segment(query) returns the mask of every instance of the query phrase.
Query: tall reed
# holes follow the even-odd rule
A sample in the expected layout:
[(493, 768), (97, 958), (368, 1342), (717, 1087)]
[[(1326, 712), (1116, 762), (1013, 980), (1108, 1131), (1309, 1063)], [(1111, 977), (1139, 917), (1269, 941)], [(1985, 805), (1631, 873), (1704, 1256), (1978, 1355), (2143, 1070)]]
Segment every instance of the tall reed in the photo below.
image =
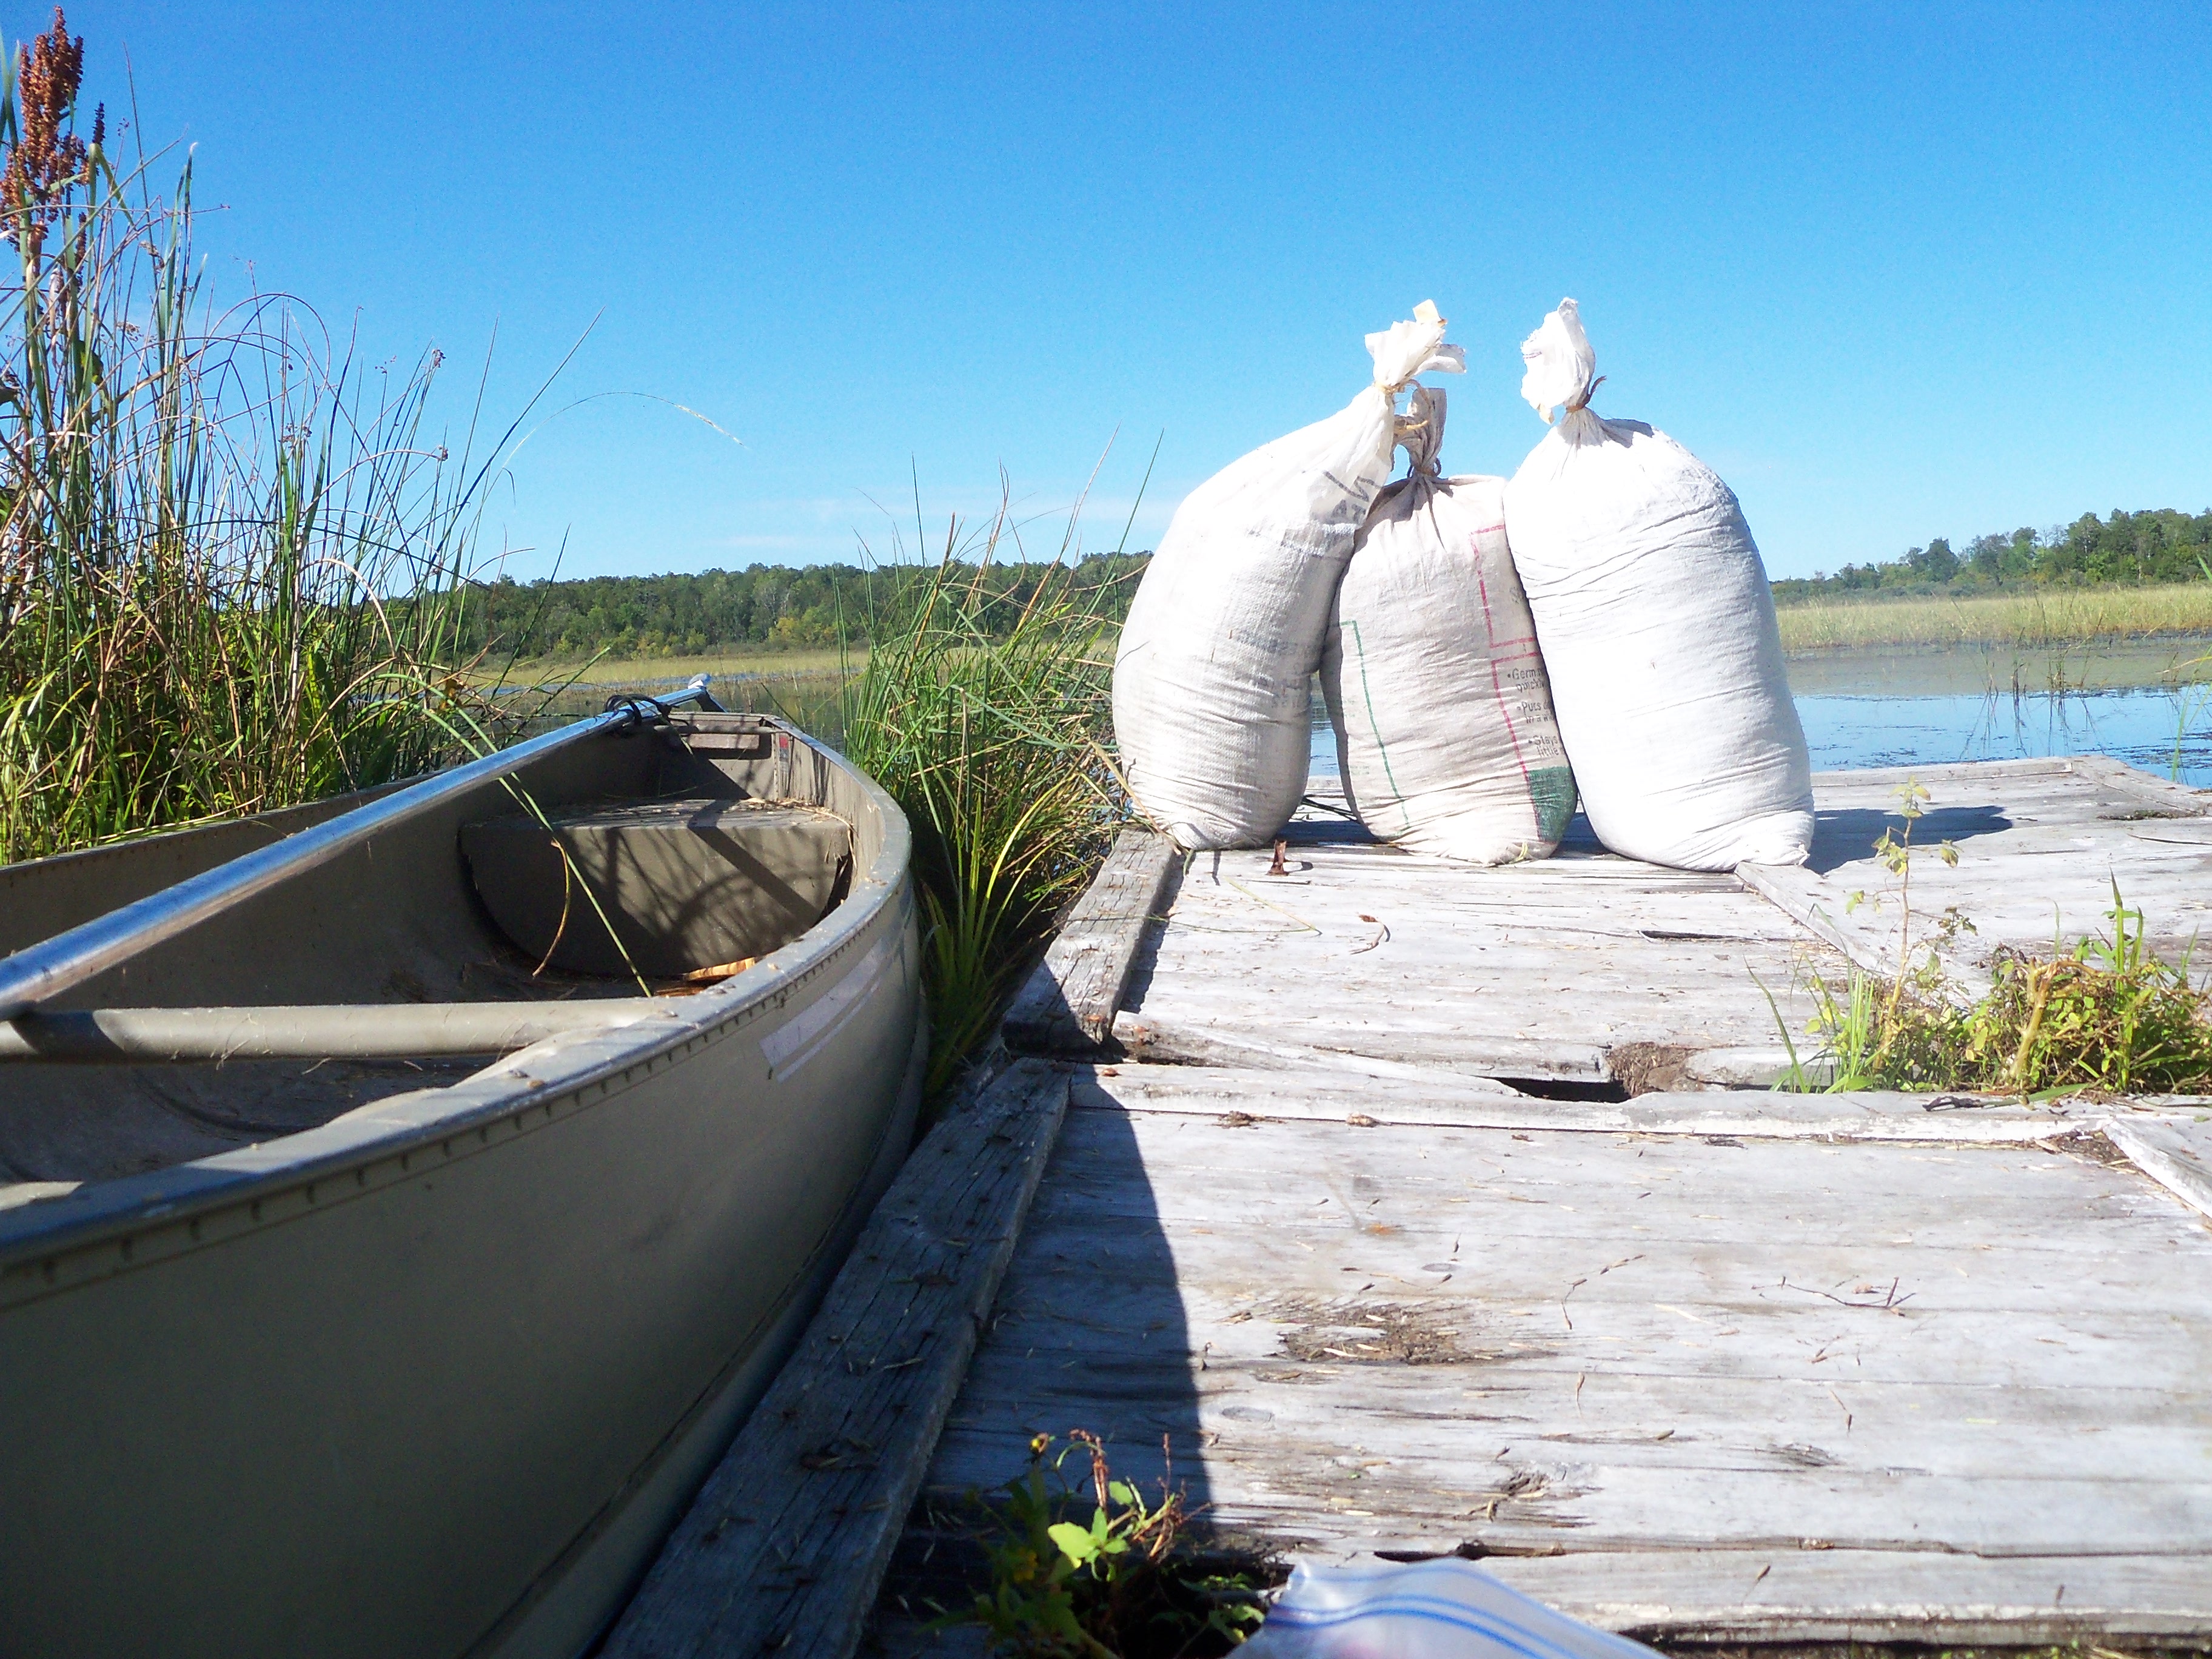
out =
[(32, 858), (149, 830), (297, 802), (419, 770), (447, 753), (457, 698), (489, 708), (479, 676), (454, 673), (475, 507), (488, 470), (423, 435), (424, 403), (441, 357), (430, 352), (407, 374), (364, 370), (297, 304), (260, 293), (218, 309), (195, 262), (190, 161), (166, 198), (148, 185), (155, 156), (121, 167), (107, 154), (103, 111), (78, 137), (76, 100), (83, 53), (57, 9), (54, 28), (9, 63), (0, 95), (0, 236), (9, 245), (0, 288), (0, 862)]
[(839, 709), (848, 757), (885, 787), (906, 812), (915, 833), (915, 872), (926, 931), (925, 980), (933, 1027), (927, 1087), (940, 1091), (990, 1034), (1011, 983), (1062, 904), (1085, 885), (1119, 815), (1121, 795), (1108, 745), (1112, 630), (1099, 591), (1050, 578), (1009, 616), (985, 579), (996, 554), (1015, 532), (1004, 499), (988, 524), (970, 534), (953, 520), (934, 566), (911, 568), (867, 623), (868, 659), (846, 681)]

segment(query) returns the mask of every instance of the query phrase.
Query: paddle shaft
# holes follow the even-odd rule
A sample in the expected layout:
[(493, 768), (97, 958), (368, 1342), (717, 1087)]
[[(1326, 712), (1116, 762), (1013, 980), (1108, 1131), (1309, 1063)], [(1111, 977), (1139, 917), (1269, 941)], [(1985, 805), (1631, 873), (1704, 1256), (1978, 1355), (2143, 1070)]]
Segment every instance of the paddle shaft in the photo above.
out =
[(593, 1033), (679, 1018), (665, 1003), (632, 997), (547, 1002), (82, 1010), (24, 1014), (0, 1025), (0, 1062), (21, 1061), (128, 1064), (216, 1063), (256, 1059), (410, 1059), (509, 1053), (556, 1036)]
[[(446, 771), (230, 861), (0, 959), (0, 1022), (11, 1022), (59, 994), (180, 933), (228, 907), (342, 855), (376, 835), (429, 811), (479, 784), (516, 769), (555, 750), (633, 723), (641, 718), (633, 702)], [(635, 700), (667, 709), (690, 703), (714, 708), (704, 673), (668, 698)]]

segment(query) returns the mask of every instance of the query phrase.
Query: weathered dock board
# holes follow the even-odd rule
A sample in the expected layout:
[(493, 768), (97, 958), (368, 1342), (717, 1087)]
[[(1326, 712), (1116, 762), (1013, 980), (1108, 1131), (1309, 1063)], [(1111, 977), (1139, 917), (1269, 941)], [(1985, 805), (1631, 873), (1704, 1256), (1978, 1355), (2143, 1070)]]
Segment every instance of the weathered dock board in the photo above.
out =
[(1483, 870), (1357, 840), (1317, 840), (1326, 823), (1308, 823), (1282, 877), (1270, 877), (1267, 850), (1198, 854), (1139, 967), (1113, 1034), (1132, 1058), (1189, 1064), (1385, 1071), (1408, 1077), (1435, 1072), (1641, 1087), (1770, 1083), (1788, 1061), (1775, 1011), (1798, 1034), (1813, 1014), (1806, 974), (1841, 975), (1841, 957), (1732, 875), (1668, 871), (1581, 847), (1549, 860)]
[(1067, 1079), (1037, 1061), (1022, 1061), (930, 1132), (878, 1207), (793, 1358), (709, 1478), (600, 1651), (605, 1659), (672, 1659), (785, 1650), (820, 1655), (849, 1653), (859, 1642), (874, 1592), (1013, 1247), (1067, 1102)]
[[(1334, 1558), (1461, 1550), (1554, 1605), (1613, 1628), (1680, 1639), (2035, 1643), (2081, 1638), (2212, 1640), (2212, 1102), (2027, 1106), (1963, 1097), (1781, 1096), (1741, 1087), (1772, 1079), (1811, 1011), (1805, 978), (1897, 963), (1901, 896), (1873, 853), (1907, 774), (1823, 775), (1818, 843), (1808, 870), (1700, 876), (1628, 862), (1579, 840), (1547, 863), (1477, 871), (1380, 847), (1322, 811), (1301, 815), (1285, 875), (1261, 852), (1199, 855), (1145, 939), (1111, 1027), (1122, 1059), (1078, 1068), (1068, 1121), (927, 1481), (939, 1501), (1011, 1478), (1035, 1431), (1105, 1433), (1121, 1474), (1157, 1476), (1163, 1450), (1224, 1537)], [(1985, 981), (1992, 953), (2101, 929), (2115, 880), (2161, 951), (2179, 953), (2212, 908), (2212, 799), (2100, 760), (1920, 769), (1931, 796), (1915, 843), (1953, 842), (1960, 861), (1914, 860), (1914, 938), (1955, 914), (1943, 961), (1966, 982)], [(910, 1556), (945, 1543), (916, 1522)]]
[[(1750, 1110), (1714, 1135), (1699, 1097), (1648, 1097), (1623, 1108), (1525, 1099), (1516, 1115), (1493, 1091), (1376, 1084), (1366, 1125), (1287, 1110), (1282, 1073), (1122, 1066), (1079, 1074), (1073, 1111), (929, 1478), (939, 1493), (998, 1485), (1020, 1467), (1028, 1435), (1085, 1426), (1106, 1434), (1125, 1473), (1157, 1474), (1161, 1437), (1224, 1528), (1328, 1556), (1476, 1547), (1504, 1576), (1570, 1611), (1614, 1626), (1680, 1635), (2041, 1642), (2086, 1632), (2204, 1636), (2212, 1619), (2212, 1231), (2094, 1131), (2102, 1116), (1886, 1099), (1864, 1115), (1870, 1134), (1838, 1118), (1762, 1127)], [(2203, 1105), (2125, 1113), (2135, 1123), (2194, 1126)], [(1584, 1115), (1637, 1109), (1633, 1125)]]
[(1010, 1047), (1030, 1052), (1091, 1051), (1107, 1041), (1139, 949), (1170, 885), (1182, 856), (1166, 836), (1130, 829), (1120, 834), (1102, 869), (1066, 919), (1005, 1016), (1005, 1036)]
[[(1198, 854), (1135, 971), (1113, 1033), (1132, 1058), (1187, 1064), (1380, 1071), (1623, 1084), (1629, 1089), (1765, 1085), (1780, 1076), (1790, 1059), (1780, 1026), (1798, 1040), (1814, 1012), (1807, 976), (1840, 979), (1844, 960), (1893, 973), (1902, 942), (1932, 939), (1956, 915), (1942, 961), (1967, 988), (1987, 984), (1991, 954), (2108, 930), (2113, 887), (2147, 919), (2152, 945), (2175, 957), (2212, 922), (2212, 797), (2095, 758), (1820, 775), (1819, 833), (1809, 866), (1712, 874), (1667, 870), (1608, 855), (1583, 836), (1551, 860), (1484, 870), (1379, 846), (1318, 812), (1304, 814), (1289, 875), (1271, 877), (1267, 851)], [(1902, 831), (1895, 791), (1911, 778), (1930, 791), (1915, 838), (1910, 903), (1871, 849), (1886, 830)], [(1936, 854), (1946, 840), (1959, 852), (1955, 867)]]

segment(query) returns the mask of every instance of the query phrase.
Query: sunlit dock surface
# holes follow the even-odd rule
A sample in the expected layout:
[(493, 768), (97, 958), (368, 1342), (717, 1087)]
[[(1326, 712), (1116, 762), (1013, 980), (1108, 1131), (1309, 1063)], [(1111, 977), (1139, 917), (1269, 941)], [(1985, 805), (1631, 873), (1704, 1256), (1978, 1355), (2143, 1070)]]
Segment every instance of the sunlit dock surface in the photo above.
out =
[[(1691, 874), (1617, 859), (1580, 834), (1553, 860), (1486, 871), (1377, 845), (1317, 793), (1285, 848), (1174, 857), (1130, 836), (1009, 1019), (1010, 1040), (1059, 1054), (1018, 1067), (1059, 1130), (1036, 1137), (1035, 1199), (1008, 1200), (1009, 1257), (969, 1358), (916, 1273), (915, 1334), (870, 1339), (898, 1378), (817, 1377), (791, 1408), (820, 1437), (841, 1390), (938, 1386), (951, 1407), (900, 1406), (873, 1503), (908, 1516), (867, 1640), (878, 1652), (979, 1652), (971, 1634), (924, 1635), (916, 1621), (973, 1559), (959, 1505), (1020, 1473), (1033, 1434), (1103, 1434), (1118, 1475), (1178, 1482), (1223, 1545), (1340, 1559), (1458, 1553), (1581, 1618), (1662, 1641), (2205, 1644), (2212, 1614), (2212, 1101), (1776, 1092), (1793, 1061), (1813, 1064), (1811, 980), (1895, 969), (1904, 912), (1897, 878), (1874, 856), (1904, 774), (1821, 775), (1819, 834), (1808, 868)], [(1918, 769), (1931, 797), (1913, 842), (1959, 854), (1913, 860), (1911, 924), (1964, 988), (1987, 982), (1990, 954), (2104, 930), (2115, 885), (2176, 958), (2212, 918), (2212, 798), (2100, 758)], [(874, 1544), (856, 1540), (864, 1489), (850, 1486), (787, 1569), (866, 1592)], [(931, 1234), (959, 1262), (990, 1242), (972, 1214)], [(917, 1187), (902, 1225), (933, 1213)]]

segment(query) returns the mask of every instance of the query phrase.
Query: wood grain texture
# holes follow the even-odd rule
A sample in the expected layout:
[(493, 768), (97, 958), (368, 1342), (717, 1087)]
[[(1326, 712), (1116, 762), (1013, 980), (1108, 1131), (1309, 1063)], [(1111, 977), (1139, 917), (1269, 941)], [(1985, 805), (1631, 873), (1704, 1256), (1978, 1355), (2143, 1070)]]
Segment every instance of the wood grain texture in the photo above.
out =
[(928, 1478), (933, 1491), (996, 1486), (1020, 1467), (1028, 1435), (1085, 1426), (1107, 1434), (1120, 1472), (1161, 1474), (1160, 1438), (1223, 1532), (1332, 1559), (1479, 1544), (1501, 1575), (1579, 1617), (1656, 1636), (2029, 1642), (2102, 1634), (2212, 1635), (2212, 1237), (2194, 1212), (2095, 1139), (2191, 1133), (2201, 1106), (2172, 1101), (2145, 1111), (1929, 1103), (1917, 1097), (1648, 1095), (1622, 1103), (1518, 1098), (1477, 1081), (1119, 1065), (1078, 1072), (1067, 1126)]
[[(2212, 1582), (2198, 1559), (2127, 1555), (1987, 1559), (1914, 1550), (1868, 1552), (1808, 1547), (1723, 1552), (1633, 1551), (1485, 1559), (1480, 1566), (1523, 1592), (1607, 1629), (1636, 1637), (1717, 1643), (1844, 1642), (1940, 1645), (2061, 1644), (2118, 1638), (2172, 1638), (2192, 1646), (2212, 1625)], [(890, 1617), (878, 1625), (877, 1652), (884, 1659), (983, 1659), (988, 1649), (979, 1629), (929, 1630), (911, 1619)]]
[(1018, 1060), (973, 1104), (939, 1122), (915, 1152), (873, 1215), (794, 1355), (708, 1480), (602, 1650), (607, 1659), (660, 1659), (789, 1650), (817, 1656), (846, 1656), (857, 1647), (874, 1594), (1014, 1245), (1066, 1109), (1067, 1079), (1045, 1062)]
[(1108, 1066), (1078, 1066), (1071, 1076), (1077, 1106), (1249, 1121), (1390, 1126), (1516, 1130), (1547, 1129), (1606, 1134), (2036, 1145), (2067, 1133), (2104, 1132), (2120, 1123), (2195, 1129), (2212, 1104), (2199, 1097), (2149, 1097), (2120, 1105), (2060, 1101), (2032, 1107), (1999, 1097), (1875, 1091), (1801, 1095), (1747, 1091), (1653, 1092), (1622, 1103), (1561, 1101), (1533, 1097), (1487, 1079), (1434, 1074), (1413, 1079), (1341, 1070), (1310, 1070), (1291, 1079), (1272, 1069), (1123, 1063)]
[[(2048, 953), (2056, 940), (2067, 950), (2083, 934), (2108, 933), (2115, 886), (2130, 908), (2142, 911), (2153, 947), (2174, 960), (2212, 923), (2212, 797), (2100, 757), (1817, 775), (1818, 828), (1812, 860), (1805, 869), (1740, 868), (1741, 879), (1870, 972), (1894, 974), (1910, 915), (1912, 959), (1921, 963), (1949, 915), (1960, 919), (1937, 954), (1946, 970), (1969, 995), (1988, 987), (1994, 955), (2001, 949)], [(1912, 781), (1930, 793), (1915, 830), (1909, 908), (1899, 880), (1870, 852), (1884, 828), (1902, 833), (1895, 791)], [(1955, 866), (1946, 865), (1933, 850), (1948, 840), (1959, 855)]]
[(2197, 1638), (2212, 1625), (2212, 1579), (2202, 1558), (2118, 1555), (1985, 1559), (1910, 1550), (1880, 1552), (1787, 1548), (1694, 1555), (1658, 1551), (1485, 1561), (1484, 1567), (1539, 1600), (1578, 1609), (1595, 1623), (1632, 1635), (1680, 1635), (1710, 1641), (1900, 1642), (1927, 1644), (2063, 1644), (2112, 1637)]
[[(1622, 1071), (1617, 1058), (1659, 1048), (1681, 1050), (1674, 1074), (1687, 1084), (1766, 1084), (1788, 1063), (1777, 1016), (1796, 1036), (1814, 1015), (1808, 975), (1840, 976), (1844, 959), (1729, 875), (1674, 872), (1590, 852), (1492, 869), (1470, 866), (1366, 842), (1312, 838), (1296, 846), (1290, 875), (1270, 878), (1267, 852), (1201, 853), (1184, 875), (1166, 921), (1147, 943), (1114, 1031), (1132, 1057), (1188, 1064), (1410, 1071), (1650, 1085), (1668, 1075)], [(1316, 836), (1340, 833), (1316, 822)]]
[(1016, 1051), (1039, 1053), (1080, 1052), (1097, 1048), (1110, 1038), (1113, 1023), (1146, 928), (1160, 910), (1182, 858), (1170, 839), (1148, 831), (1131, 829), (1121, 831), (1098, 874), (1073, 908), (1010, 1007), (1004, 1022), (1005, 1040)]
[(2168, 951), (2212, 921), (2212, 798), (2098, 759), (1821, 775), (1814, 855), (1806, 869), (1699, 875), (1630, 862), (1572, 837), (1558, 860), (1480, 871), (1376, 844), (1310, 808), (1291, 826), (1292, 869), (1270, 878), (1266, 852), (1199, 854), (1142, 950), (1112, 1030), (1130, 1059), (1077, 1069), (1066, 1127), (926, 1482), (940, 1495), (1000, 1485), (1021, 1468), (1032, 1432), (1101, 1431), (1122, 1475), (1185, 1480), (1223, 1536), (1339, 1559), (1477, 1546), (1499, 1576), (1583, 1619), (1654, 1638), (2021, 1644), (2120, 1637), (2212, 1640), (2212, 1127), (2203, 1099), (2027, 1106), (1987, 1097), (1752, 1093), (1787, 1064), (1778, 1022), (1808, 1054), (1808, 977), (1897, 969), (1902, 904), (1873, 849), (1909, 776), (1931, 791), (1917, 844), (1954, 843), (1960, 861), (1914, 860), (1915, 939), (1956, 915), (1943, 960), (1969, 992), (1990, 981), (1991, 956), (2100, 927), (2114, 881)]
[(2179, 1121), (2154, 1121), (2134, 1118), (2115, 1118), (2106, 1129), (2111, 1139), (2143, 1171), (2197, 1210), (2212, 1218), (2212, 1124), (2202, 1109)]

